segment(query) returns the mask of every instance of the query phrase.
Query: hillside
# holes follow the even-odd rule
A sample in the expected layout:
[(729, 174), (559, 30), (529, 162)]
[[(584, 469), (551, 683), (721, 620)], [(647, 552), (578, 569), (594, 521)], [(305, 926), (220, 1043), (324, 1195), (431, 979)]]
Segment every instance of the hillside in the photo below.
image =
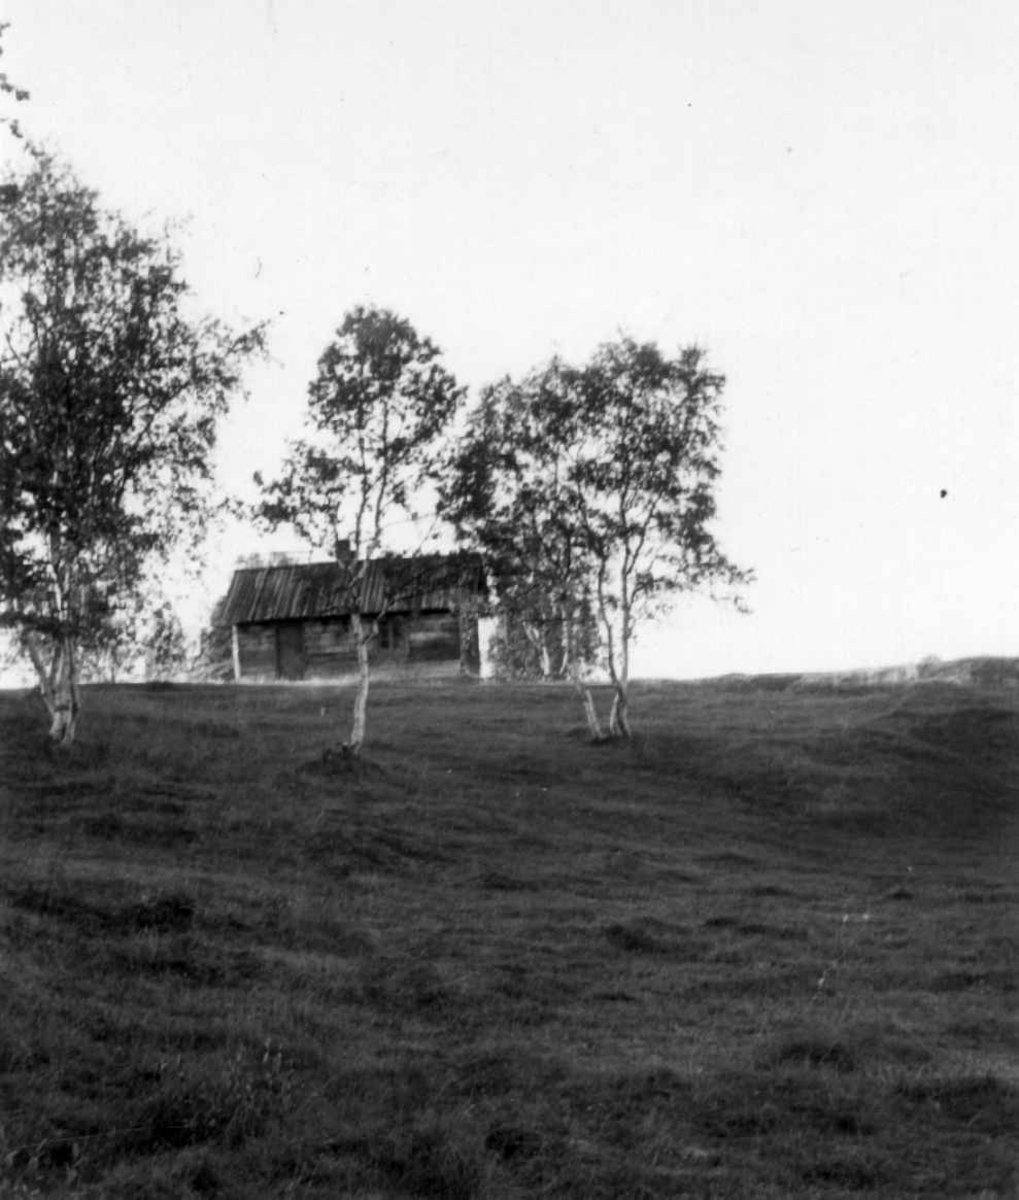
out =
[(875, 668), (865, 668), (848, 671), (765, 675), (731, 675), (703, 682), (730, 687), (742, 685), (757, 688), (768, 687), (779, 691), (787, 687), (810, 688), (843, 688), (886, 686), (921, 683), (948, 683), (990, 688), (1019, 688), (1019, 658), (979, 656), (945, 661), (935, 657), (920, 661)]
[(39, 702), (24, 693), (0, 697), (0, 1194), (107, 1197), (560, 1196), (1012, 1196), (1017, 1181), (1016, 854), (1019, 849), (1019, 693), (1010, 686), (930, 681), (917, 686), (792, 687), (789, 679), (638, 686), (633, 747), (588, 746), (575, 696), (554, 686), (380, 686), (372, 693), (367, 764), (355, 773), (322, 758), (351, 697), (331, 688), (131, 687), (88, 689), (81, 743), (65, 755), (47, 750)]

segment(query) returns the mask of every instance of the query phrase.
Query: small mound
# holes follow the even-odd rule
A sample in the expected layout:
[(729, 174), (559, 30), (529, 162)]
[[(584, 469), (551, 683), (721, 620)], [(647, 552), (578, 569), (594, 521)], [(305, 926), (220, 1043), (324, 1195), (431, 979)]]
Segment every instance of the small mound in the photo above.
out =
[(297, 769), (302, 774), (333, 778), (340, 777), (363, 779), (370, 775), (381, 775), (384, 769), (347, 745), (343, 744), (325, 749), (318, 758), (303, 763)]

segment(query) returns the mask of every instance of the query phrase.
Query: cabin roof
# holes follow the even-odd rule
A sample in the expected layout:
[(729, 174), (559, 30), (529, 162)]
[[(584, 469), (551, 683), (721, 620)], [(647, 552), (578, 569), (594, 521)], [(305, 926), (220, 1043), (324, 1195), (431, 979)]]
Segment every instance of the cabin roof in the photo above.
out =
[(229, 625), (275, 621), (340, 617), (352, 612), (357, 577), (360, 573), (361, 613), (368, 615), (380, 613), (389, 599), (387, 612), (453, 609), (466, 594), (477, 595), (484, 591), (484, 574), (477, 556), (459, 555), (391, 556), (345, 568), (335, 561), (236, 569), (227, 594), (222, 619)]

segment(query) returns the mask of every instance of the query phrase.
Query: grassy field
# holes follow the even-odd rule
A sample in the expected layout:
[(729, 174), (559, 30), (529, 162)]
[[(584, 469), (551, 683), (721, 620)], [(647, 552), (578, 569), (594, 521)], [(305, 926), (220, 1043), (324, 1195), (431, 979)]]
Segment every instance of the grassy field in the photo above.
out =
[(105, 1197), (412, 1196), (1013, 1197), (1017, 1184), (1019, 1073), (1016, 973), (1019, 824), (1019, 689), (952, 685), (815, 690), (767, 679), (636, 687), (632, 747), (587, 745), (574, 695), (553, 686), (377, 687), (371, 700), (368, 761), (357, 774), (321, 757), (346, 719), (350, 696), (329, 688), (129, 687), (88, 690), (80, 744), (64, 755), (47, 750), (40, 702), (26, 694), (0, 693), (0, 1195)]

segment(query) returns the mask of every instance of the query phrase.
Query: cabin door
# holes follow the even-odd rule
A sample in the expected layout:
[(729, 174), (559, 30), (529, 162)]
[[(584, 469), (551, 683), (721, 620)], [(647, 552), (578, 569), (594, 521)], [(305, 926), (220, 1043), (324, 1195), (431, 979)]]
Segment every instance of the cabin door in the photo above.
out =
[(281, 625), (277, 626), (277, 675), (279, 679), (298, 680), (304, 678), (304, 661), (303, 626), (299, 623)]

